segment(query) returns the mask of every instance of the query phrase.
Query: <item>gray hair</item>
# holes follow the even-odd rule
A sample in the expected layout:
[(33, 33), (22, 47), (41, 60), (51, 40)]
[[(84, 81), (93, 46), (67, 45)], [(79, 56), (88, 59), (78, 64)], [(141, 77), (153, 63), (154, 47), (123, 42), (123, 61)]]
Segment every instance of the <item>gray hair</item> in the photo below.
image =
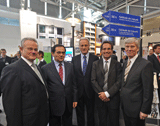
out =
[(38, 44), (36, 39), (29, 37), (25, 37), (27, 38), (23, 38), (21, 41), (21, 47), (24, 47), (25, 40), (26, 41), (28, 40), (33, 41)]
[(125, 40), (125, 44), (127, 44), (135, 42), (135, 43), (139, 49), (139, 39), (132, 37), (133, 38), (128, 38)]
[(81, 37), (79, 41), (79, 45), (80, 45), (80, 41), (83, 40), (87, 40), (89, 45), (90, 45), (90, 42), (88, 38), (86, 37)]

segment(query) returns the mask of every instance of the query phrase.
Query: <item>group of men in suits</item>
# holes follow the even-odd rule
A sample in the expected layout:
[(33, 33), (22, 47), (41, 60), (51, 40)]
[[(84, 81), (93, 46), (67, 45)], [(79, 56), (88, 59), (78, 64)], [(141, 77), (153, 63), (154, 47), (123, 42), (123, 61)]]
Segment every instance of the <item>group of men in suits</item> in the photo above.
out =
[(113, 44), (107, 41), (102, 43), (101, 48), (102, 57), (100, 59), (96, 56), (89, 53), (89, 48), (90, 44), (87, 38), (82, 37), (79, 42), (79, 46), (81, 54), (72, 58), (72, 63), (65, 62), (64, 59), (66, 50), (64, 46), (58, 44), (53, 47), (51, 53), (54, 59), (51, 63), (44, 65), (41, 69), (35, 65), (33, 61), (36, 59), (38, 52), (38, 48), (37, 41), (32, 38), (26, 38), (22, 39), (20, 51), (22, 56), (18, 61), (4, 68), (2, 74), (0, 81), (0, 85), (2, 89), (3, 97), (3, 104), (6, 115), (7, 123), (8, 126), (46, 126), (49, 121), (49, 126), (72, 126), (72, 108), (76, 108), (78, 126), (85, 126), (85, 107), (87, 112), (87, 126), (94, 126), (94, 107), (96, 107), (98, 111), (99, 122), (99, 126), (119, 126), (119, 107), (121, 102), (125, 123), (126, 126), (144, 126), (144, 121), (148, 114), (150, 113), (153, 94), (153, 67), (150, 62), (138, 56), (139, 47), (138, 40), (134, 38), (125, 39), (125, 48), (128, 58), (121, 69), (121, 64), (111, 57), (113, 50)]
[(113, 46), (111, 42), (106, 41), (102, 43), (101, 48), (102, 57), (100, 60), (93, 62), (91, 81), (92, 79), (92, 84), (93, 88), (96, 93), (95, 100), (96, 98), (96, 103), (98, 110), (98, 114), (99, 118), (100, 126), (119, 126), (119, 101), (121, 101), (121, 106), (123, 111), (125, 126), (144, 126), (145, 124), (144, 119), (150, 114), (153, 95), (153, 68), (152, 64), (148, 61), (138, 56), (139, 47), (139, 43), (137, 39), (133, 38), (129, 38), (125, 40), (125, 50), (129, 59), (124, 63), (123, 69), (121, 68), (121, 64), (112, 58), (111, 59), (111, 55), (113, 50)]

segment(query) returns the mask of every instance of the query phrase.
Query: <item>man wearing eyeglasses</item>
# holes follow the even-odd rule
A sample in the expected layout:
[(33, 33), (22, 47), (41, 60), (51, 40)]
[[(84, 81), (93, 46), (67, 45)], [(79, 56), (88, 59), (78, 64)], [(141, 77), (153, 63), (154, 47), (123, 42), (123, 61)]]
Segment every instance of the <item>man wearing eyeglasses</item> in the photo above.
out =
[(72, 126), (72, 108), (75, 108), (77, 105), (77, 89), (76, 84), (74, 78), (73, 67), (71, 63), (64, 62), (65, 54), (66, 51), (64, 46), (59, 44), (56, 44), (52, 49), (52, 55), (54, 58), (54, 60), (50, 63), (42, 67), (42, 71), (44, 74), (45, 78), (47, 82), (48, 90), (50, 98), (49, 97), (50, 105), (50, 120), (49, 125), (52, 126), (61, 126), (62, 123), (63, 125), (64, 126)]

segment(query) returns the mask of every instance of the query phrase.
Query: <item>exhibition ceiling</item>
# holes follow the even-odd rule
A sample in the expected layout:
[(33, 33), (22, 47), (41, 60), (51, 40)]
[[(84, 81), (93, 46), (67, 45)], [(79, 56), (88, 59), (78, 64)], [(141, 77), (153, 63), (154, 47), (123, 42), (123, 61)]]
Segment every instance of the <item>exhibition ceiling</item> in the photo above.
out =
[(144, 15), (151, 14), (155, 12), (159, 12), (160, 10), (160, 0), (0, 0), (0, 5), (4, 6), (8, 6), (11, 8), (21, 9), (22, 7), (22, 3), (24, 3), (24, 9), (29, 9), (36, 12), (41, 15), (45, 15), (58, 18), (65, 19), (72, 16), (73, 12), (74, 13), (74, 17), (76, 17), (83, 21), (87, 21), (95, 23), (99, 26), (104, 26), (106, 21), (105, 22), (101, 15), (105, 12), (109, 10), (117, 11), (119, 12), (131, 14), (141, 16), (139, 15)]

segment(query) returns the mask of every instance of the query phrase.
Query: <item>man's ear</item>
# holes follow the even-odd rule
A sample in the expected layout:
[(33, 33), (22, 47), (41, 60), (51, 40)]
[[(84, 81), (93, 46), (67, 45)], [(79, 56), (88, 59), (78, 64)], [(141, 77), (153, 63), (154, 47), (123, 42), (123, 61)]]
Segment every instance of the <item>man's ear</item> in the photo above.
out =
[(51, 53), (54, 58), (54, 53), (52, 51)]

